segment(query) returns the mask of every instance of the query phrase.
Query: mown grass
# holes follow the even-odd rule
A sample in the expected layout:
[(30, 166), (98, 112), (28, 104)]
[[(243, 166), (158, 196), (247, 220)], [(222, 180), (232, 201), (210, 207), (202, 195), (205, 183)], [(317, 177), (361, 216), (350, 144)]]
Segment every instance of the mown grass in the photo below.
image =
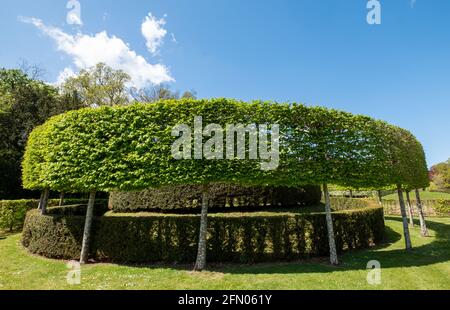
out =
[[(443, 199), (450, 200), (450, 194), (448, 193), (439, 192), (421, 191), (420, 194), (422, 200), (434, 200)], [(383, 200), (397, 200), (398, 202), (398, 195), (399, 194), (396, 193), (384, 196), (383, 195)], [(415, 200), (415, 193), (411, 192), (411, 199)]]
[[(402, 229), (399, 217), (387, 217), (386, 244), (372, 249), (348, 252), (340, 257), (341, 265), (336, 267), (328, 266), (326, 258), (287, 263), (247, 265), (210, 265), (208, 271), (200, 273), (190, 272), (191, 266), (181, 265), (125, 266), (110, 264), (99, 264), (82, 266), (81, 285), (68, 285), (66, 279), (68, 269), (65, 261), (51, 260), (31, 255), (20, 245), (20, 234), (8, 235), (0, 235), (0, 289), (179, 289), (328, 289), (450, 289), (450, 218), (430, 219), (428, 223), (432, 237), (425, 238), (421, 237), (417, 226), (411, 230), (414, 250), (409, 253), (403, 250), (404, 242), (401, 236)], [(374, 286), (367, 284), (367, 263), (371, 260), (378, 260), (381, 264), (381, 284)]]

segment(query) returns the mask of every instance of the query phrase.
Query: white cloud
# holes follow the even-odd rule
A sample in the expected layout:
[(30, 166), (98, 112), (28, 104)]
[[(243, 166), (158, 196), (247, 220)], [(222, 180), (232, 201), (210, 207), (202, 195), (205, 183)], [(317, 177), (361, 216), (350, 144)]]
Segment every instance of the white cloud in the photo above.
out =
[(158, 20), (150, 13), (146, 17), (144, 21), (141, 26), (141, 30), (142, 34), (146, 40), (146, 46), (150, 53), (156, 54), (162, 43), (165, 36), (166, 36), (167, 32), (163, 27), (166, 22), (164, 18)]
[(68, 67), (67, 67), (62, 71), (60, 72), (56, 82), (55, 85), (60, 85), (67, 79), (71, 77), (76, 76), (76, 74), (72, 68)]
[(174, 81), (169, 72), (167, 67), (161, 64), (150, 64), (143, 56), (139, 55), (134, 51), (121, 39), (115, 36), (109, 36), (105, 30), (94, 35), (89, 35), (80, 33), (73, 35), (67, 33), (56, 27), (48, 26), (44, 24), (42, 20), (35, 18), (23, 18), (22, 16), (21, 21), (32, 24), (56, 42), (57, 49), (65, 53), (71, 57), (77, 69), (82, 69), (94, 66), (100, 62), (105, 63), (115, 69), (121, 69), (131, 76), (133, 86), (140, 88), (150, 84), (157, 84)]

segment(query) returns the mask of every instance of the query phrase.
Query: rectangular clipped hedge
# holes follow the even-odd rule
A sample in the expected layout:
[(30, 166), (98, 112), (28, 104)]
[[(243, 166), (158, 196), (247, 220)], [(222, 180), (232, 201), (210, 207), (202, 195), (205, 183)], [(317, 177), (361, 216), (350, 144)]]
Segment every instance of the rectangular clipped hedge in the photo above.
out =
[[(37, 209), (39, 204), (39, 200), (34, 200), (30, 199), (28, 200), (0, 200), (0, 229), (9, 230), (10, 232), (14, 231), (18, 231), (22, 230), (26, 215), (27, 212), (34, 209)], [(84, 199), (65, 199), (65, 204), (68, 205), (86, 204), (88, 200)], [(48, 206), (50, 207), (59, 206), (59, 199), (50, 199), (48, 202)], [(107, 200), (98, 199), (96, 202), (103, 207), (107, 205)], [(49, 213), (51, 212), (49, 208)]]
[(10, 232), (22, 229), (25, 218), (27, 212), (38, 207), (39, 201), (37, 200), (15, 200), (9, 201), (3, 200), (5, 201), (0, 201), (0, 229), (9, 230)]
[[(320, 212), (310, 214), (285, 214), (265, 216), (234, 216), (222, 214), (209, 216), (207, 252), (208, 262), (238, 262), (247, 263), (276, 260), (292, 260), (313, 256), (324, 256), (328, 254), (328, 242), (325, 215)], [(95, 218), (93, 224), (91, 251), (90, 256), (98, 260), (105, 261), (137, 263), (152, 262), (193, 262), (196, 258), (199, 229), (199, 215), (166, 215), (160, 214), (154, 216), (136, 217), (104, 216)], [(84, 217), (56, 215), (41, 216), (38, 212), (33, 211), (28, 213), (23, 233), (23, 243), (31, 252), (53, 258), (78, 259), (80, 255), (84, 221)], [(384, 231), (383, 209), (378, 206), (359, 210), (335, 212), (333, 217), (338, 251), (356, 248), (363, 248), (382, 240)]]

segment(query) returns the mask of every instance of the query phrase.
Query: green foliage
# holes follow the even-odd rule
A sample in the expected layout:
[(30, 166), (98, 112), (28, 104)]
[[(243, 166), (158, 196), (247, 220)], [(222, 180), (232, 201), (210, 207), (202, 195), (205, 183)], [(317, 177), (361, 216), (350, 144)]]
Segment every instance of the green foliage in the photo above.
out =
[[(74, 111), (53, 118), (31, 135), (23, 165), (25, 187), (34, 189), (47, 187), (56, 190), (87, 192), (91, 190), (108, 191), (120, 190), (125, 191), (146, 189), (170, 185), (186, 185), (220, 183), (231, 183), (241, 185), (264, 185), (297, 187), (309, 184), (321, 184), (325, 182), (342, 186), (360, 188), (376, 188), (400, 185), (413, 188), (428, 186), (428, 177), (424, 153), (421, 144), (407, 131), (367, 117), (318, 107), (308, 107), (298, 104), (278, 104), (259, 102), (248, 103), (227, 99), (197, 100), (185, 99), (181, 100), (167, 100), (150, 105), (138, 104), (125, 107), (105, 107)], [(171, 136), (172, 127), (181, 124), (193, 124), (194, 116), (202, 116), (204, 124), (218, 124), (225, 128), (227, 124), (280, 124), (280, 167), (270, 172), (261, 170), (259, 160), (174, 160), (171, 153), (171, 147), (176, 138)]]
[(344, 263), (339, 267), (329, 266), (327, 258), (298, 261), (287, 263), (278, 262), (259, 264), (218, 264), (209, 266), (209, 270), (201, 273), (188, 272), (193, 265), (165, 265), (143, 266), (139, 264), (92, 264), (83, 269), (81, 285), (68, 284), (65, 276), (67, 272), (67, 261), (43, 259), (24, 250), (20, 243), (21, 235), (0, 234), (0, 277), (3, 290), (96, 290), (100, 288), (106, 290), (122, 290), (126, 289), (141, 290), (221, 290), (344, 290), (373, 290), (374, 286), (366, 281), (367, 271), (364, 270), (369, 260), (376, 259), (382, 263), (382, 283), (375, 288), (381, 290), (450, 290), (450, 282), (448, 278), (450, 258), (450, 218), (428, 218), (427, 223), (431, 237), (423, 238), (418, 227), (410, 230), (414, 250), (413, 255), (404, 250), (404, 239), (400, 238), (403, 233), (402, 221), (400, 217), (392, 216), (386, 219), (385, 239), (378, 247), (345, 252), (339, 259)]
[(14, 201), (0, 201), (0, 229), (7, 229), (10, 231), (18, 230), (22, 229), (23, 224), (25, 219), (26, 213), (31, 210), (37, 208), (38, 204), (38, 201), (30, 200), (18, 200)]
[(440, 216), (450, 216), (450, 200), (438, 200), (434, 207), (435, 212)]
[(73, 109), (79, 108), (79, 102), (69, 96), (60, 97), (56, 88), (45, 83), (45, 82), (32, 79), (20, 70), (12, 70), (0, 69), (0, 170), (2, 173), (0, 180), (0, 199), (12, 199), (20, 197), (26, 197), (30, 195), (22, 189), (21, 174), (21, 164), (26, 142), (31, 131), (38, 125), (42, 124), (51, 116)]
[[(279, 187), (247, 187), (224, 184), (213, 184), (208, 187), (209, 207), (211, 211), (215, 209), (221, 210), (236, 211), (244, 209), (253, 210), (260, 208), (269, 207), (306, 206), (319, 204), (321, 199), (321, 190), (319, 186), (308, 186), (299, 188)], [(169, 211), (198, 212), (201, 206), (202, 190), (201, 186), (191, 185), (181, 185), (179, 186), (170, 186), (157, 189), (152, 189), (136, 192), (114, 192), (110, 193), (110, 206), (114, 212), (132, 212), (150, 210), (160, 210), (165, 212)]]
[[(38, 208), (39, 202), (38, 200), (0, 200), (0, 229), (6, 229), (10, 231), (18, 231), (22, 229), (25, 218), (28, 211)], [(64, 209), (66, 208), (49, 208), (48, 212), (53, 215), (55, 212), (65, 214), (64, 212), (69, 212), (66, 214), (73, 214), (74, 210), (81, 210), (85, 211), (86, 200), (80, 199), (66, 199), (65, 203), (69, 205), (75, 205), (84, 203), (77, 208), (75, 207)], [(105, 212), (107, 205), (107, 200), (100, 200), (96, 200), (96, 212)], [(50, 207), (57, 206), (59, 203), (59, 199), (51, 199), (47, 202)], [(77, 215), (81, 215), (79, 212)]]
[[(276, 260), (293, 260), (305, 257), (328, 255), (327, 231), (324, 213), (272, 213), (272, 215), (223, 213), (209, 215), (208, 238), (208, 260), (215, 262), (256, 262)], [(98, 260), (135, 263), (163, 261), (168, 262), (193, 262), (196, 256), (200, 216), (196, 215), (165, 215), (156, 213), (145, 217), (102, 216), (94, 218), (91, 248), (91, 257)], [(53, 258), (74, 259), (79, 258), (84, 222), (84, 216), (49, 215), (43, 216), (34, 210), (28, 213), (23, 232), (23, 243), (31, 252)], [(335, 212), (333, 216), (338, 251), (367, 247), (382, 240), (384, 229), (383, 211), (381, 207), (370, 207), (363, 209)]]
[(433, 189), (440, 191), (450, 192), (450, 159), (449, 161), (437, 164), (432, 167), (430, 173), (433, 183), (433, 184), (435, 188)]
[(330, 199), (332, 210), (338, 211), (349, 210), (360, 209), (365, 208), (369, 205), (373, 203), (373, 200), (364, 198), (355, 198), (351, 199), (343, 197), (330, 197)]
[(66, 80), (61, 87), (63, 94), (73, 94), (81, 101), (84, 107), (109, 105), (108, 106), (127, 104), (128, 100), (128, 96), (126, 90), (126, 85), (131, 79), (128, 74), (121, 70), (115, 70), (103, 63), (100, 63), (91, 68), (81, 70), (77, 76), (71, 77)]

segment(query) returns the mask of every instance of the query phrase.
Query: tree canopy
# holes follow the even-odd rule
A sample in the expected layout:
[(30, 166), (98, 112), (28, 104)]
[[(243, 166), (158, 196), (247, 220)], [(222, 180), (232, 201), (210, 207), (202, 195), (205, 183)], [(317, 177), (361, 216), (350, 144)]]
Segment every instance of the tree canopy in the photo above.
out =
[(79, 102), (70, 96), (60, 97), (56, 88), (42, 81), (36, 80), (32, 77), (37, 75), (39, 68), (35, 67), (31, 72), (31, 77), (19, 70), (0, 69), (0, 170), (2, 173), (2, 177), (0, 181), (0, 198), (7, 199), (26, 196), (22, 188), (20, 178), (21, 174), (20, 169), (25, 146), (29, 134), (36, 126), (45, 122), (50, 116), (58, 114), (68, 110), (80, 108)]
[(432, 167), (430, 173), (432, 180), (433, 183), (437, 190), (444, 191), (450, 191), (450, 158), (448, 161), (437, 164)]
[(131, 79), (128, 74), (121, 70), (115, 70), (103, 63), (100, 63), (95, 66), (90, 68), (81, 70), (78, 75), (69, 78), (62, 84), (61, 88), (63, 94), (71, 94), (78, 97), (83, 104), (84, 107), (97, 106), (101, 106), (105, 105), (109, 106), (126, 104), (129, 100), (128, 98), (126, 85)]
[[(124, 107), (107, 107), (83, 109), (54, 117), (43, 125), (35, 129), (29, 139), (23, 164), (24, 187), (32, 189), (47, 188), (68, 191), (86, 191), (137, 190), (168, 185), (193, 184), (207, 184), (216, 182), (251, 185), (297, 186), (328, 183), (355, 188), (379, 188), (399, 185), (405, 188), (418, 188), (427, 186), (429, 182), (423, 148), (411, 133), (405, 130), (368, 117), (319, 107), (309, 107), (299, 104), (279, 104), (268, 102), (244, 102), (228, 99), (197, 100), (185, 99), (181, 100), (165, 100), (151, 104), (135, 104)], [(179, 124), (192, 125), (196, 116), (202, 116), (204, 124), (218, 124), (225, 128), (227, 124), (280, 124), (280, 160), (278, 170), (261, 170), (260, 161), (247, 158), (243, 160), (174, 160), (170, 149), (176, 138), (172, 136), (172, 129)], [(208, 137), (203, 137), (203, 142), (208, 141)]]

